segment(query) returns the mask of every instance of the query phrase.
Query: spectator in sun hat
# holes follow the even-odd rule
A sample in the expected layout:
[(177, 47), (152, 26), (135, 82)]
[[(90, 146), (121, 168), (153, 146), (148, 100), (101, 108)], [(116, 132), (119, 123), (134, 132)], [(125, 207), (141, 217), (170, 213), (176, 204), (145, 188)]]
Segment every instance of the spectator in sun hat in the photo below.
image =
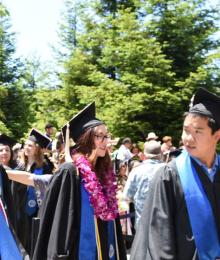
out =
[(182, 135), (182, 139), (184, 148), (180, 155), (163, 166), (157, 171), (151, 183), (147, 198), (144, 204), (143, 212), (138, 227), (131, 251), (131, 260), (160, 259), (176, 259), (180, 260), (203, 259), (220, 259), (220, 198), (219, 194), (220, 172), (220, 158), (216, 151), (216, 146), (220, 139), (220, 97), (210, 92), (203, 88), (199, 88), (195, 94), (188, 112), (184, 116)]
[(158, 139), (158, 137), (154, 132), (150, 132), (150, 134), (149, 132), (146, 138), (147, 141), (156, 140)]

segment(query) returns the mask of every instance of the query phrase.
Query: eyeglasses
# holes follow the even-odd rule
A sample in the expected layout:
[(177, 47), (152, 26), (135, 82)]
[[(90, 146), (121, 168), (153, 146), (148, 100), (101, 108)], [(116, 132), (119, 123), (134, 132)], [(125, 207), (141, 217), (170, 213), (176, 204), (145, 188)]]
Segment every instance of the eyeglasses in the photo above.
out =
[(97, 139), (99, 141), (103, 142), (104, 140), (108, 141), (112, 138), (111, 137), (110, 135), (102, 135), (94, 134), (94, 135)]

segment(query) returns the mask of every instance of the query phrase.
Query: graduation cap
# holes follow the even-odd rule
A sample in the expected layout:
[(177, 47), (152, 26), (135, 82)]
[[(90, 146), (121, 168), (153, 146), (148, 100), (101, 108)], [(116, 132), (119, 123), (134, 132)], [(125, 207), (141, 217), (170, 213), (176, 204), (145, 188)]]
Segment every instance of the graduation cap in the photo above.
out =
[(169, 152), (169, 156), (171, 157), (175, 157), (179, 156), (182, 152), (182, 149), (178, 148), (174, 150)]
[(47, 148), (48, 144), (49, 145), (51, 141), (51, 139), (45, 135), (41, 133), (37, 130), (36, 129), (32, 129), (29, 136), (28, 140), (30, 140), (38, 144), (40, 144), (38, 145), (42, 148)]
[(7, 145), (11, 147), (16, 143), (16, 141), (10, 137), (4, 134), (0, 134), (0, 144)]
[(214, 119), (219, 126), (220, 126), (220, 97), (210, 92), (203, 88), (199, 88), (198, 90), (193, 97), (191, 106), (189, 110), (190, 113), (193, 113), (203, 115)]
[(67, 126), (69, 127), (69, 138), (73, 138), (71, 139), (76, 143), (78, 138), (84, 133), (87, 129), (95, 127), (103, 124), (103, 122), (96, 118), (95, 115), (95, 102), (93, 102), (88, 105), (76, 115), (62, 128), (62, 133), (65, 141), (66, 136)]

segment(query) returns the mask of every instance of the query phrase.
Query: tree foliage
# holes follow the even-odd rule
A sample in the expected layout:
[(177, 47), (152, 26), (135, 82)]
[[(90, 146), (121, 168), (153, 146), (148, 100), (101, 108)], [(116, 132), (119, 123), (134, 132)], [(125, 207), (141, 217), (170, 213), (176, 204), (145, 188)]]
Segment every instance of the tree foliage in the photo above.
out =
[[(218, 41), (210, 36), (218, 29), (215, 23), (216, 11), (205, 6), (205, 1), (201, 0), (189, 1), (176, 0), (168, 1), (159, 1), (127, 1), (127, 5), (120, 4), (119, 1), (101, 1), (89, 6), (91, 11), (87, 12), (88, 2), (85, 11), (81, 10), (79, 18), (83, 28), (77, 35), (77, 45), (72, 50), (72, 56), (64, 63), (64, 72), (61, 77), (63, 84), (63, 89), (66, 94), (66, 101), (67, 115), (72, 115), (92, 100), (96, 100), (98, 115), (105, 120), (114, 135), (129, 136), (140, 139), (150, 131), (155, 131), (160, 135), (173, 134), (176, 140), (180, 138), (182, 115), (187, 108), (191, 95), (200, 85), (212, 89), (218, 85), (219, 74), (214, 61), (218, 60), (217, 52), (211, 56), (210, 52), (217, 49)], [(140, 10), (146, 10), (140, 18)]]
[(203, 64), (207, 54), (212, 50), (219, 46), (219, 41), (211, 37), (218, 29), (215, 22), (219, 14), (217, 10), (207, 6), (207, 2), (203, 0), (196, 0), (192, 1), (188, 0), (149, 0), (148, 9), (153, 14), (151, 34), (160, 42), (164, 54), (173, 61), (172, 69), (175, 73), (178, 79), (185, 79), (191, 72), (195, 72), (199, 66)]
[(17, 66), (21, 66), (20, 65), (19, 59), (15, 59), (13, 56), (15, 52), (15, 34), (11, 31), (11, 27), (10, 23), (9, 14), (6, 8), (0, 2), (0, 84), (7, 84), (15, 82), (19, 75), (17, 73)]
[(20, 73), (22, 65), (19, 59), (16, 59), (14, 55), (15, 53), (15, 35), (11, 32), (11, 28), (10, 23), (9, 14), (6, 8), (0, 3), (0, 66), (0, 131), (10, 135), (16, 138), (20, 138), (27, 129), (29, 124), (28, 97), (27, 93), (23, 90), (23, 86), (19, 84), (20, 79), (21, 75)]

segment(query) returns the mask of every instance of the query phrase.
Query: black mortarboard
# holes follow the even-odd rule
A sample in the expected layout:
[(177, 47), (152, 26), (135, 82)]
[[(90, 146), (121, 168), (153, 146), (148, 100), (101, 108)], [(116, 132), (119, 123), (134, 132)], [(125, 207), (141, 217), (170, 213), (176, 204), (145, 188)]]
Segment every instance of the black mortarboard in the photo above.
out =
[(178, 148), (174, 150), (169, 152), (169, 156), (171, 157), (175, 157), (179, 156), (182, 152), (182, 149)]
[[(93, 102), (88, 105), (75, 116), (68, 122), (69, 126), (69, 138), (72, 138), (75, 143), (77, 140), (87, 129), (92, 128), (96, 126), (104, 124), (103, 123), (103, 122), (96, 118), (95, 115), (95, 102)], [(62, 133), (65, 140), (66, 136), (67, 124), (62, 128)]]
[(190, 113), (193, 113), (203, 115), (214, 119), (219, 126), (220, 126), (220, 97), (210, 92), (203, 88), (199, 88), (192, 100), (192, 105), (190, 109), (189, 110)]
[(38, 145), (42, 148), (47, 148), (47, 147), (50, 143), (52, 140), (45, 135), (41, 133), (37, 130), (36, 129), (32, 129), (31, 131), (28, 139), (38, 144), (40, 144)]
[(7, 145), (11, 147), (16, 143), (16, 141), (10, 137), (4, 134), (0, 134), (0, 144)]

